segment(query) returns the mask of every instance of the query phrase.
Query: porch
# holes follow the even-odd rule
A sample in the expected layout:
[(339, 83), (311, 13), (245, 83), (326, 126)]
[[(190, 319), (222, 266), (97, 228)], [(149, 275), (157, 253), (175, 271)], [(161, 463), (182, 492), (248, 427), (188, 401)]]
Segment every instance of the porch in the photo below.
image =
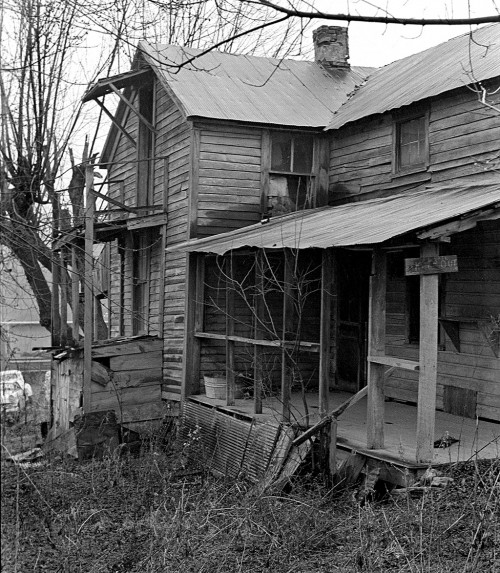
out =
[[(338, 419), (337, 434), (337, 460), (341, 461), (348, 452), (354, 451), (368, 458), (388, 463), (395, 467), (418, 471), (429, 467), (428, 463), (416, 463), (417, 406), (389, 400), (385, 402), (384, 431), (384, 447), (376, 449), (368, 449), (366, 445), (367, 425), (367, 398), (365, 397), (346, 409)], [(432, 466), (434, 467), (451, 463), (462, 462), (475, 458), (482, 459), (494, 459), (500, 457), (500, 424), (453, 415), (442, 411), (435, 411), (435, 441), (447, 435), (459, 440), (448, 447), (434, 448)], [(210, 398), (205, 395), (189, 396), (191, 402), (205, 405), (232, 416), (236, 416), (241, 419), (263, 423), (270, 422), (279, 424), (282, 419), (282, 403), (278, 396), (262, 399), (262, 414), (254, 414), (253, 400), (248, 398), (236, 399), (234, 406), (227, 406), (225, 400)], [(301, 392), (292, 392), (290, 401), (291, 421), (305, 429), (312, 426), (320, 421), (319, 406), (319, 395), (315, 393), (307, 393), (306, 398), (309, 415), (308, 421), (305, 412), (304, 401)], [(330, 391), (328, 395), (328, 410), (333, 410), (348, 400), (353, 394), (337, 391)]]

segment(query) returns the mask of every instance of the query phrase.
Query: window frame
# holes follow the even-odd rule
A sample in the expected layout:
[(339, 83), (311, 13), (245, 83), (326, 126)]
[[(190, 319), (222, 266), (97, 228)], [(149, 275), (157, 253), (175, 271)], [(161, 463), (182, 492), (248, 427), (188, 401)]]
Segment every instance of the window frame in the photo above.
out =
[[(282, 130), (276, 129), (269, 131), (269, 189), (271, 184), (271, 178), (274, 176), (289, 178), (305, 179), (309, 185), (311, 192), (311, 198), (306, 200), (307, 206), (296, 206), (295, 210), (302, 210), (316, 207), (318, 202), (317, 191), (318, 152), (318, 135), (314, 132), (290, 130)], [(292, 146), (291, 144), (290, 165), (291, 171), (287, 170), (278, 170), (272, 168), (273, 160), (273, 136), (276, 134), (287, 134), (291, 136)], [(311, 154), (311, 167), (310, 171), (293, 171), (295, 143), (296, 139), (305, 136), (310, 137), (312, 145)], [(290, 202), (297, 204), (297, 196), (293, 199), (289, 196)], [(268, 196), (266, 212), (270, 209), (269, 202), (269, 198)]]
[[(429, 110), (427, 108), (415, 110), (411, 113), (406, 112), (404, 113), (394, 114), (393, 119), (392, 150), (392, 172), (393, 176), (399, 176), (417, 172), (426, 171), (429, 166), (430, 149), (429, 148)], [(401, 125), (418, 119), (424, 119), (423, 161), (402, 167), (401, 163)]]

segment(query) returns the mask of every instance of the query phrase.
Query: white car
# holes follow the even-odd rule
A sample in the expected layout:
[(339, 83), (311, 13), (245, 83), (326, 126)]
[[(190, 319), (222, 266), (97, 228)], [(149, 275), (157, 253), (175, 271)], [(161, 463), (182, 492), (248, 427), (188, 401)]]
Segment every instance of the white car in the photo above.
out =
[(30, 384), (26, 383), (21, 372), (16, 370), (7, 370), (0, 372), (0, 388), (2, 413), (16, 413), (18, 414), (24, 410), (27, 404), (31, 403), (33, 392)]

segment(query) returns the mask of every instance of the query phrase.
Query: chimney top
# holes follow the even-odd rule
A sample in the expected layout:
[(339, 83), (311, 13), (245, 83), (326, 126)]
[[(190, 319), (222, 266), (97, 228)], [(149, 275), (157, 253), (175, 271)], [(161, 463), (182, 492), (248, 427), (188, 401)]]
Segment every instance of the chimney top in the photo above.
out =
[(336, 69), (350, 69), (348, 61), (349, 56), (348, 37), (348, 28), (337, 26), (329, 26), (323, 25), (313, 31), (313, 37), (315, 52), (315, 61), (327, 70)]

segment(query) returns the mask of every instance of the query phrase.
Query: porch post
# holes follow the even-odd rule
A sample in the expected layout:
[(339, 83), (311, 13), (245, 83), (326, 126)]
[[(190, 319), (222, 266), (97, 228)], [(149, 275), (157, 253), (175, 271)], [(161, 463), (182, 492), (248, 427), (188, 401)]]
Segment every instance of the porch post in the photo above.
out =
[(331, 342), (331, 316), (333, 289), (333, 282), (334, 256), (333, 249), (330, 248), (323, 251), (322, 260), (321, 295), (320, 326), (320, 345), (319, 368), (319, 413), (321, 418), (325, 417), (328, 411), (329, 374), (330, 370)]
[[(439, 274), (422, 274), (420, 278), (420, 338), (419, 345), (420, 351), (419, 358), (420, 366), (418, 391), (416, 461), (424, 463), (431, 462), (434, 454), (433, 445), (434, 440), (435, 420), (437, 373), (438, 325), (438, 288)], [(421, 246), (421, 257), (434, 257), (439, 255), (439, 243), (428, 243)]]
[(85, 414), (91, 411), (91, 376), (92, 358), (91, 354), (93, 335), (93, 308), (94, 304), (93, 273), (93, 250), (94, 228), (95, 202), (95, 197), (92, 192), (93, 188), (93, 165), (87, 161), (85, 172), (86, 186), (85, 234), (85, 265), (84, 298), (85, 303), (84, 312), (84, 360), (83, 383), (83, 406)]
[(291, 415), (290, 411), (291, 391), (291, 379), (288, 364), (286, 342), (291, 331), (292, 327), (292, 313), (293, 309), (292, 288), (292, 282), (293, 278), (292, 267), (293, 262), (292, 255), (289, 249), (285, 249), (284, 254), (284, 268), (283, 291), (283, 316), (282, 339), (282, 361), (281, 384), (282, 412), (282, 417), (284, 422), (290, 422)]
[(201, 344), (195, 333), (202, 328), (203, 318), (204, 276), (204, 254), (188, 253), (186, 265), (186, 277), (187, 282), (186, 289), (184, 342), (183, 353), (183, 367), (181, 387), (181, 401), (183, 402), (190, 395), (199, 390), (199, 381), (200, 359)]
[[(386, 253), (378, 248), (373, 250), (372, 267), (372, 273), (370, 277), (369, 302), (369, 347), (368, 356), (372, 357), (385, 355), (386, 305)], [(367, 448), (376, 449), (384, 447), (384, 411), (385, 407), (384, 382), (385, 366), (374, 362), (369, 362), (368, 367), (367, 429)]]
[(234, 271), (233, 266), (233, 254), (231, 251), (225, 265), (227, 279), (226, 296), (226, 405), (231, 406), (235, 405), (235, 345), (234, 341), (228, 338), (234, 335), (235, 309)]
[[(262, 338), (264, 311), (264, 258), (261, 250), (257, 250), (255, 254), (255, 281), (256, 293), (254, 315), (255, 324), (254, 331), (254, 337), (257, 341)], [(262, 392), (263, 380), (262, 347), (256, 344), (254, 346), (254, 414), (262, 414)]]

